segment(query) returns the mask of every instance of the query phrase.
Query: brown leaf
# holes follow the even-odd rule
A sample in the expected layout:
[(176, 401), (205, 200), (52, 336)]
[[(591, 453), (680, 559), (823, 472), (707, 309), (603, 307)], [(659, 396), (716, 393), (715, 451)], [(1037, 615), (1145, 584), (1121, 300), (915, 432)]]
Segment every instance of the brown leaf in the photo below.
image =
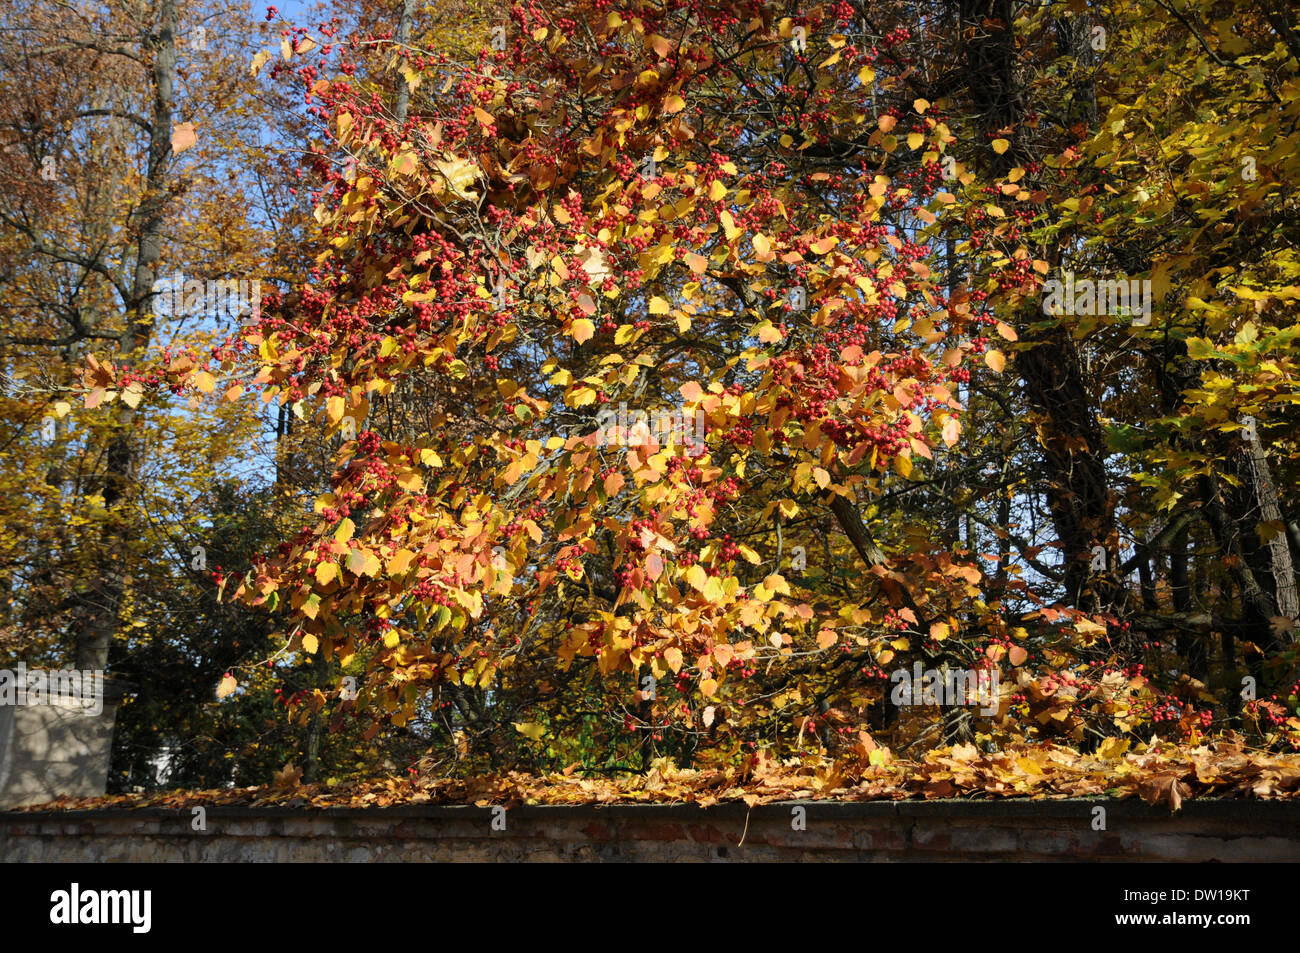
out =
[(302, 769), (289, 762), (281, 769), (274, 773), (272, 783), (273, 788), (280, 789), (291, 789), (299, 786), (302, 773)]

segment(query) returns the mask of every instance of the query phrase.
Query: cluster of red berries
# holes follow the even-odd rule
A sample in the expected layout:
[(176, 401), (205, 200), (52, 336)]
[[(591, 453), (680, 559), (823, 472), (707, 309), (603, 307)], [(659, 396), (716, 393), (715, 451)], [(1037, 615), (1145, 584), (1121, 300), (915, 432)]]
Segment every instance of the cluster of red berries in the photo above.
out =
[(435, 584), (432, 578), (426, 578), (417, 583), (410, 591), (412, 597), (418, 602), (450, 607), (453, 601), (449, 591)]
[(722, 537), (719, 553), (721, 558), (724, 562), (735, 561), (740, 555), (739, 545), (732, 541), (732, 536), (728, 533)]

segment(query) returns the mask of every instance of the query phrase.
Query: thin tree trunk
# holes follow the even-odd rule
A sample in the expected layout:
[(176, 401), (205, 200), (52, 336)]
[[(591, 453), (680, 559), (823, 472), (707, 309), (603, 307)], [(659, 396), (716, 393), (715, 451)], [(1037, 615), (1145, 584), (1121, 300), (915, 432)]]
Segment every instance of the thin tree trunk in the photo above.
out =
[(1276, 530), (1267, 544), (1267, 560), (1270, 565), (1278, 615), (1293, 620), (1300, 616), (1300, 599), (1297, 594), (1295, 568), (1278, 500), (1277, 488), (1272, 479), (1265, 451), (1256, 434), (1249, 442), (1246, 452), (1250, 466), (1254, 495), (1257, 500), (1261, 522), (1273, 524)]
[[(403, 0), (399, 21), (398, 40), (401, 46), (399, 56), (405, 59), (406, 55), (406, 48), (409, 44), (412, 24), (415, 7), (415, 0)], [(397, 81), (395, 112), (396, 121), (399, 127), (405, 123), (409, 104), (409, 88), (405, 78), (399, 74)]]
[[(127, 323), (119, 341), (120, 358), (125, 362), (151, 341), (154, 329), (152, 292), (162, 248), (164, 217), (168, 200), (167, 173), (172, 154), (172, 117), (176, 61), (175, 32), (177, 20), (176, 0), (160, 0), (157, 31), (143, 44), (152, 52), (151, 79), (154, 92), (144, 193), (138, 212), (139, 228), (135, 265), (129, 300), (125, 302)], [(110, 642), (118, 627), (123, 596), (127, 585), (122, 555), (136, 532), (118, 518), (110, 520), (105, 537), (102, 583), (93, 593), (94, 599), (77, 639), (76, 665), (85, 671), (107, 669)], [(103, 494), (105, 509), (110, 511), (126, 494), (135, 461), (131, 433), (136, 414), (120, 402), (115, 413), (115, 433), (107, 447)]]

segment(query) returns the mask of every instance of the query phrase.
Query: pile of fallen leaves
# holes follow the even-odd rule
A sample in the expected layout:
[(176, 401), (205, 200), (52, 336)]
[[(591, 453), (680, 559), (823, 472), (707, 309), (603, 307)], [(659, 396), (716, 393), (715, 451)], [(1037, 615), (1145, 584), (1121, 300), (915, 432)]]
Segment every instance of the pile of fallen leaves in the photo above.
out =
[(1052, 744), (1023, 744), (985, 752), (970, 743), (931, 750), (918, 760), (897, 759), (862, 733), (851, 757), (837, 761), (807, 757), (778, 761), (760, 750), (739, 769), (683, 769), (662, 758), (645, 774), (614, 778), (585, 776), (575, 765), (548, 776), (520, 773), (464, 778), (413, 777), (332, 785), (301, 784), (301, 770), (287, 765), (269, 786), (56, 800), (24, 808), (28, 811), (77, 810), (99, 808), (186, 808), (197, 805), (296, 806), (305, 808), (378, 807), (418, 804), (531, 804), (694, 803), (704, 806), (739, 800), (751, 806), (799, 798), (847, 801), (954, 798), (1056, 798), (1094, 796), (1119, 799), (1136, 797), (1177, 810), (1186, 797), (1279, 799), (1300, 796), (1300, 755), (1280, 755), (1246, 747), (1235, 734), (1193, 748), (1157, 740), (1130, 748), (1130, 742), (1111, 739), (1090, 755)]

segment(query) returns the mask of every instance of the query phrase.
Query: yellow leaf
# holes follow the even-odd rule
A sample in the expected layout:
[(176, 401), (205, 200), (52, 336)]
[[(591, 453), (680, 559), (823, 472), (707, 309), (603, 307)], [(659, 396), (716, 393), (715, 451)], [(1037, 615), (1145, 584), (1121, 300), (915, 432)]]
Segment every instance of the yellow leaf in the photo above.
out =
[(462, 199), (473, 199), (477, 194), (470, 188), (480, 175), (481, 171), (477, 164), (468, 160), (454, 157), (452, 159), (435, 161), (435, 165), (447, 181), (455, 195)]
[(318, 647), (318, 640), (316, 636), (311, 634), (305, 634), (302, 639), (302, 645), (304, 650), (309, 654), (316, 654)]
[(669, 303), (664, 298), (657, 296), (653, 296), (649, 303), (649, 313), (653, 315), (665, 314), (669, 313), (670, 307)]
[(337, 576), (337, 565), (331, 561), (322, 561), (315, 567), (315, 577), (319, 585), (325, 586)]
[(770, 590), (779, 594), (789, 596), (791, 591), (788, 583), (782, 575), (774, 573), (767, 576), (764, 580), (763, 585)]
[(675, 94), (671, 94), (664, 99), (663, 106), (663, 113), (666, 115), (671, 115), (681, 111), (685, 108), (686, 104), (685, 100), (679, 95)]
[(725, 235), (727, 240), (731, 241), (737, 238), (742, 232), (736, 225), (733, 217), (728, 210), (723, 210), (718, 218), (723, 226)]
[(349, 518), (344, 518), (334, 534), (334, 539), (340, 543), (345, 543), (352, 538), (355, 531), (355, 523)]
[(575, 320), (572, 324), (571, 331), (572, 335), (577, 342), (581, 344), (589, 340), (594, 336), (595, 326), (591, 320), (584, 318)]
[(238, 684), (236, 679), (228, 674), (220, 681), (216, 691), (218, 699), (224, 698), (234, 692)]
[(1005, 365), (1005, 355), (999, 350), (994, 349), (986, 352), (984, 358), (986, 365), (996, 372), (1001, 373)]
[(536, 723), (522, 722), (517, 722), (513, 725), (518, 732), (535, 741), (539, 741), (545, 732), (544, 727)]
[(1100, 743), (1097, 748), (1097, 756), (1103, 761), (1119, 761), (1128, 749), (1131, 743), (1129, 739), (1115, 738), (1108, 738)]
[(718, 180), (714, 180), (710, 186), (708, 195), (711, 201), (721, 201), (727, 194), (727, 188)]
[(1010, 144), (1008, 140), (1001, 138), (993, 140), (992, 145), (995, 152), (1000, 155), (1005, 153), (1009, 148)]

